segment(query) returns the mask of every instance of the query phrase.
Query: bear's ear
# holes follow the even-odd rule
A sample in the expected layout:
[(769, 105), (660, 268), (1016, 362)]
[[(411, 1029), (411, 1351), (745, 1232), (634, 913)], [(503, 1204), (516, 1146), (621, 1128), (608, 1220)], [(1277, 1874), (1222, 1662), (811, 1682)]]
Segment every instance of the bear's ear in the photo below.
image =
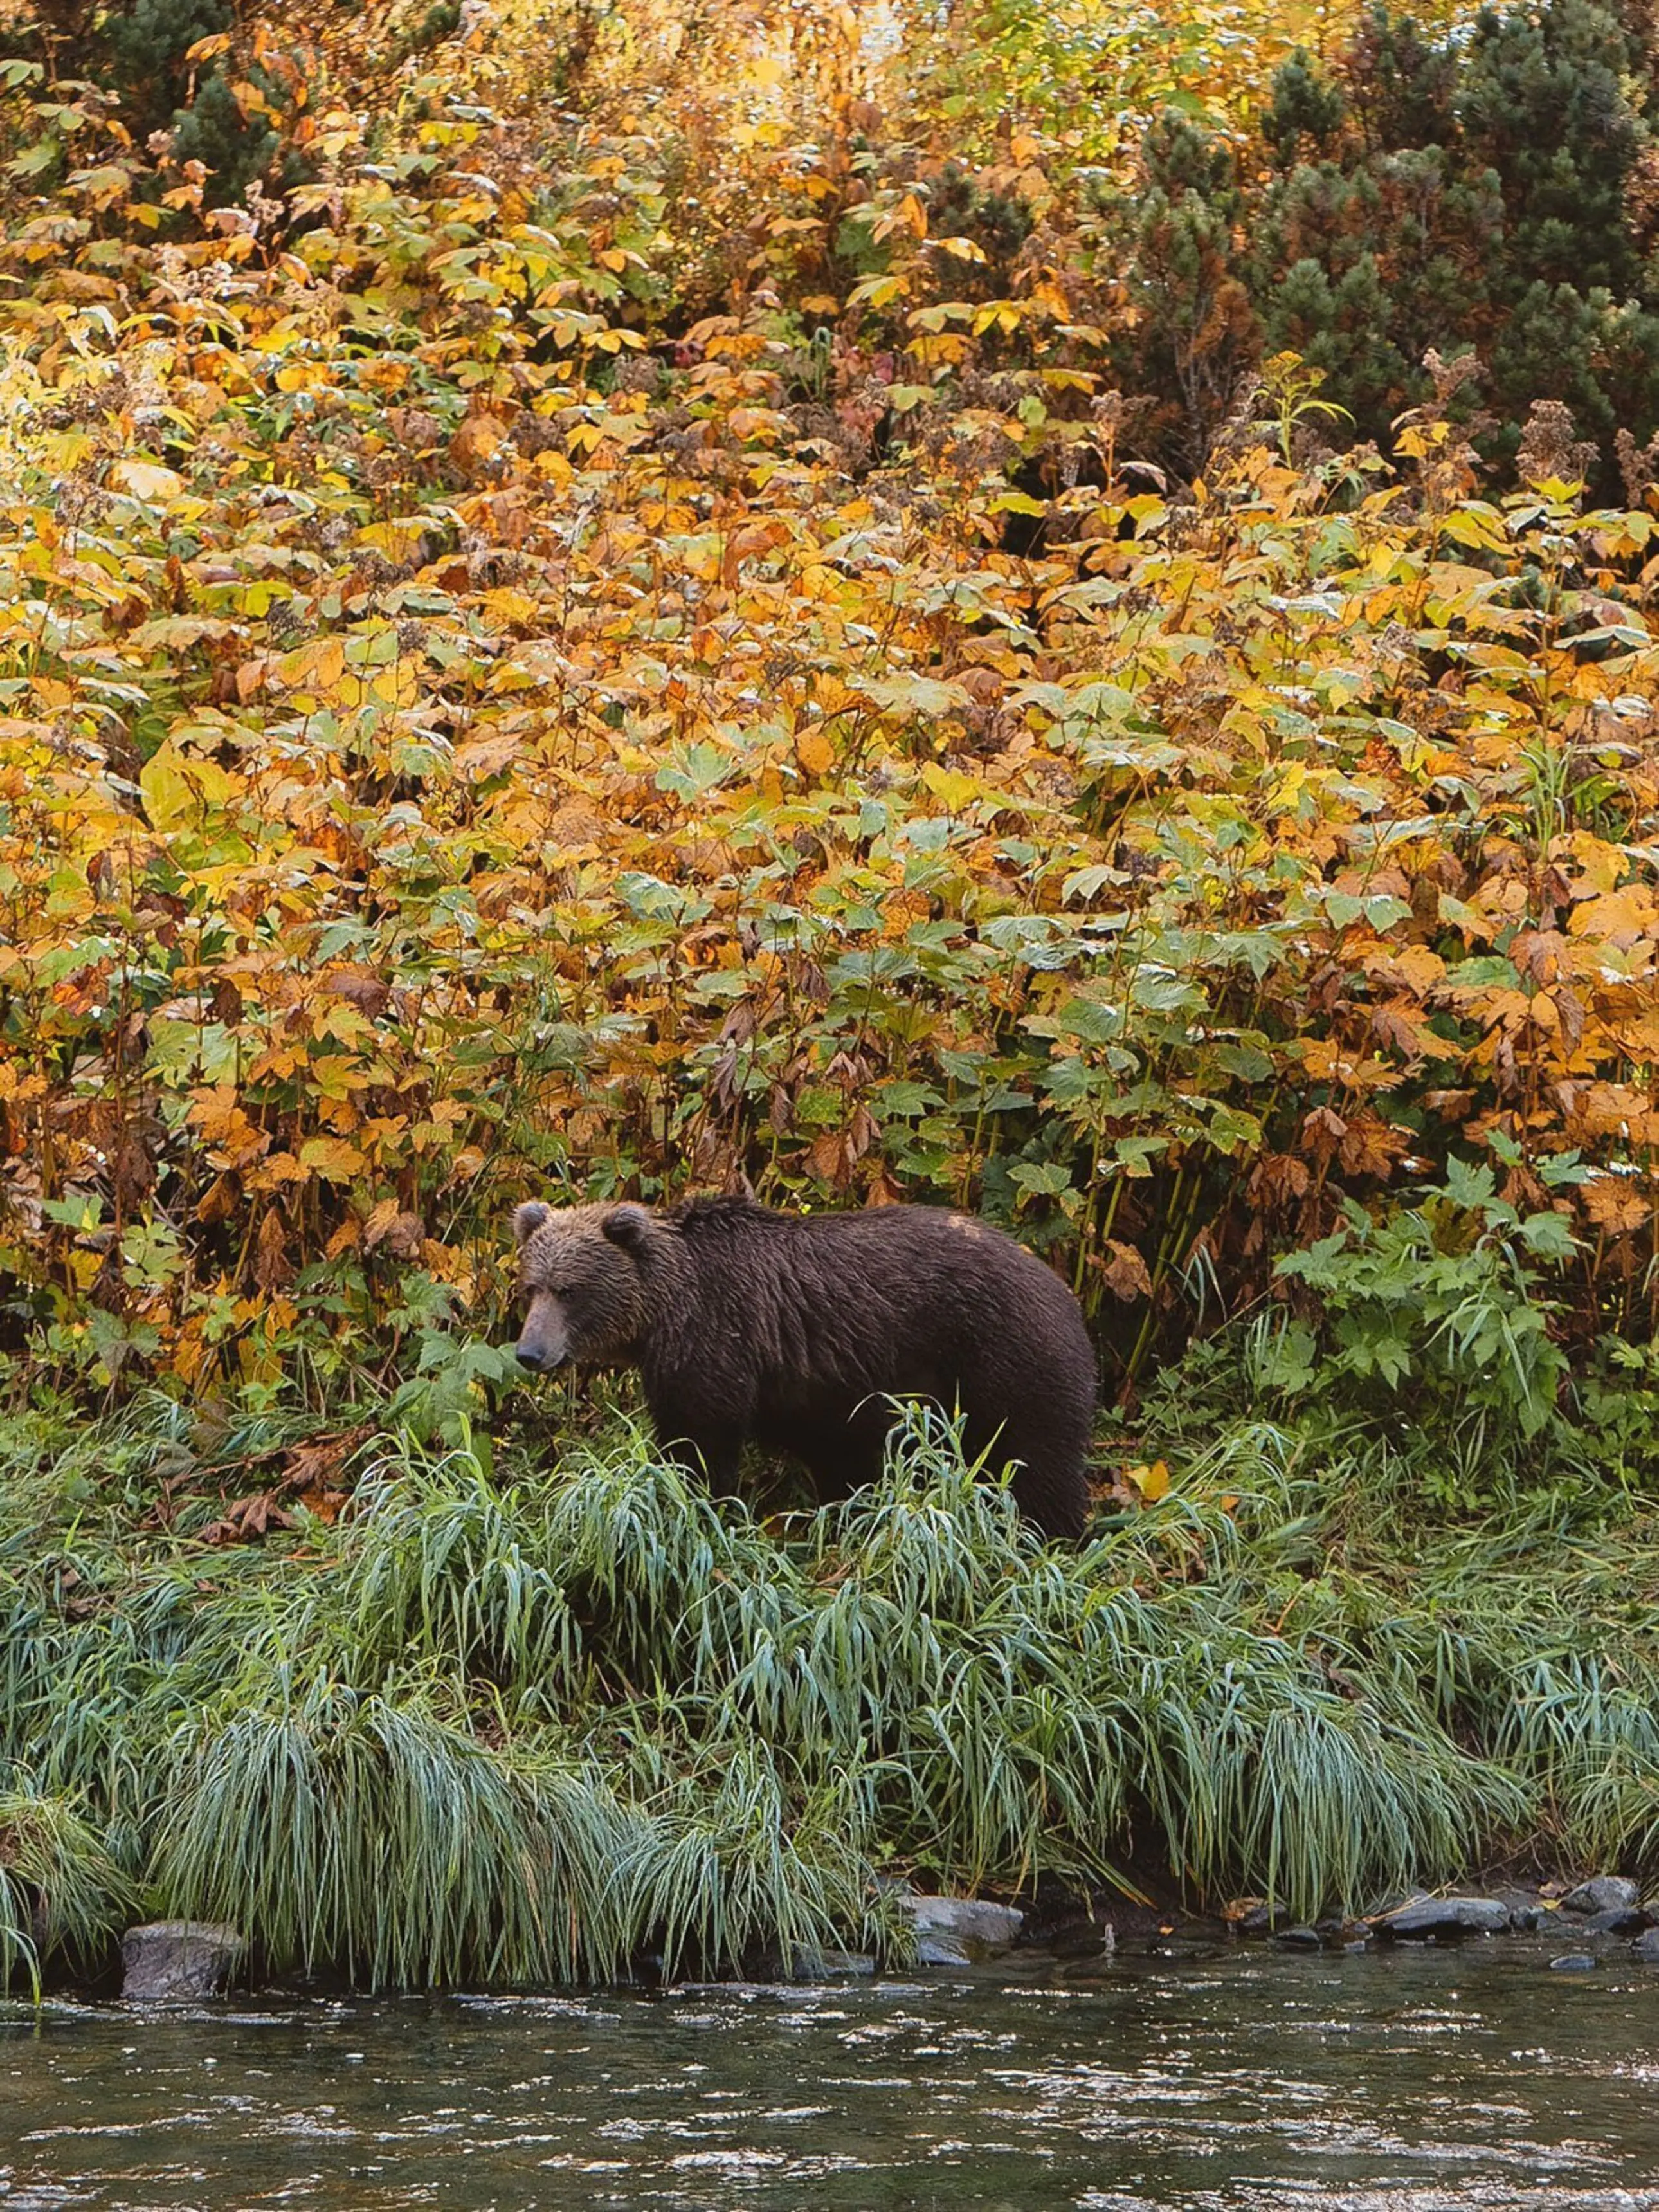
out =
[(512, 1219), (516, 1246), (522, 1248), (529, 1240), (551, 1217), (551, 1209), (545, 1204), (536, 1200), (520, 1204), (515, 1210)]
[(652, 1218), (645, 1207), (633, 1202), (623, 1202), (614, 1206), (604, 1215), (601, 1226), (605, 1237), (635, 1255), (643, 1250), (652, 1230)]

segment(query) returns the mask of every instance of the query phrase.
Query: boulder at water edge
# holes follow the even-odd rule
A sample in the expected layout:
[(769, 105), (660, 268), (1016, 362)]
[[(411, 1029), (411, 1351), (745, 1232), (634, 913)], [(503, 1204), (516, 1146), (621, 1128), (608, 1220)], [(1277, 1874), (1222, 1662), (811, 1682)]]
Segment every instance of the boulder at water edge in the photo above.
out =
[(1636, 1936), (1649, 1927), (1650, 1917), (1640, 1905), (1593, 1913), (1583, 1919), (1581, 1923), (1585, 1932)]
[(1638, 1905), (1640, 1893), (1638, 1882), (1626, 1877), (1604, 1875), (1587, 1880), (1565, 1893), (1560, 1899), (1560, 1910), (1586, 1916), (1632, 1910)]
[(1500, 1900), (1485, 1898), (1454, 1897), (1419, 1900), (1388, 1914), (1378, 1924), (1380, 1932), (1401, 1941), (1426, 1941), (1432, 1938), (1475, 1934), (1495, 1934), (1506, 1931), (1511, 1925), (1511, 1909)]
[(1023, 1926), (1024, 1916), (1019, 1910), (990, 1902), (910, 1893), (903, 1900), (918, 1933), (918, 1961), (923, 1965), (954, 1966), (977, 1963), (999, 1955), (1012, 1947)]
[(128, 1930), (121, 1941), (124, 1967), (123, 2001), (147, 2004), (188, 2003), (220, 1993), (247, 1948), (245, 1940), (235, 1929), (227, 1925), (183, 1921), (143, 1924)]

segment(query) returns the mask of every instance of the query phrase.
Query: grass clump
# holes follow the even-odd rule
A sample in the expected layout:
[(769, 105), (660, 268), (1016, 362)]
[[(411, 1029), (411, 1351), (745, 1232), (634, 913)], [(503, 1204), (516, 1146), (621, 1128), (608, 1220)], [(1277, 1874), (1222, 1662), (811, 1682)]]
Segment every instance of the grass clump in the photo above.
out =
[(418, 1693), (368, 1696), (323, 1677), (263, 1705), (212, 1720), (180, 1737), (158, 1830), (150, 1878), (176, 1911), (252, 1927), (267, 1954), (282, 1965), (336, 1966), (372, 1986), (420, 1986), (457, 1980), (569, 1981), (576, 1973), (613, 1974), (623, 1961), (622, 1927), (608, 1893), (623, 1823), (602, 1781), (535, 1747), (492, 1743)]

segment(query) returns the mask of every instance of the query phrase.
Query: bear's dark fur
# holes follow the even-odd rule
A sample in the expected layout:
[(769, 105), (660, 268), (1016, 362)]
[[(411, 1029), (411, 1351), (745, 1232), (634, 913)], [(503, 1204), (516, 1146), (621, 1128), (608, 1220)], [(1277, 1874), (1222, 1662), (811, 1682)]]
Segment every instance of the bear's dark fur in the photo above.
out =
[(879, 1474), (893, 1396), (930, 1398), (965, 1415), (965, 1448), (994, 1469), (1019, 1462), (1013, 1490), (1024, 1513), (1050, 1536), (1080, 1534), (1088, 1501), (1084, 1465), (1095, 1400), (1096, 1366), (1079, 1305), (1058, 1277), (1011, 1238), (973, 1216), (917, 1205), (815, 1217), (783, 1214), (743, 1199), (696, 1199), (658, 1213), (633, 1203), (519, 1207), (514, 1218), (525, 1319), (517, 1356), (537, 1372), (566, 1362), (639, 1365), (658, 1440), (730, 1492), (746, 1440), (805, 1462), (820, 1498), (837, 1498)]

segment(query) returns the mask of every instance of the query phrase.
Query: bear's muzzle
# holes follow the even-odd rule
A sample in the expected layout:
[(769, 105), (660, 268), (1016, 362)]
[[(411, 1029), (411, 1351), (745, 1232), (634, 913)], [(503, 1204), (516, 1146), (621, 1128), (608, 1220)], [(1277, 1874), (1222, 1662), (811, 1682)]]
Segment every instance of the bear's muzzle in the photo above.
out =
[(543, 1293), (533, 1297), (514, 1354), (519, 1364), (531, 1372), (544, 1373), (560, 1367), (570, 1355), (570, 1333), (560, 1301)]

